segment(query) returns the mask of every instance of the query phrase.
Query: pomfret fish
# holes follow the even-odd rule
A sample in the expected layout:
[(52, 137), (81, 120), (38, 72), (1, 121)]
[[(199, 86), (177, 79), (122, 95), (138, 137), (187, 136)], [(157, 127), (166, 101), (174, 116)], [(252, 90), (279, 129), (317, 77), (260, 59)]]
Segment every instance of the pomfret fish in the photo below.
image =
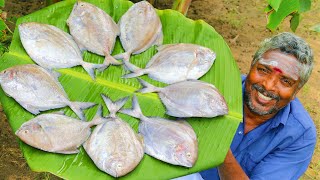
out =
[(132, 53), (133, 54), (138, 54), (145, 51), (150, 47), (154, 45), (158, 45), (162, 44), (163, 39), (162, 26), (160, 19), (152, 5), (146, 1), (140, 1), (129, 8), (129, 10), (123, 15), (118, 23), (120, 28), (120, 40), (125, 52), (121, 54), (114, 56), (116, 59), (120, 59), (129, 60)]
[(48, 71), (44, 69), (37, 65), (31, 64), (25, 65), (19, 65), (3, 70), (0, 74), (0, 83), (2, 88), (6, 94), (14, 98), (20, 105), (33, 114), (37, 114), (41, 111), (52, 109), (60, 108), (68, 106), (77, 114), (80, 119), (84, 120), (84, 115), (81, 109), (86, 109), (96, 104), (93, 103), (81, 102), (72, 102), (68, 99), (67, 95), (58, 81), (56, 77)]
[(158, 92), (160, 98), (162, 102), (166, 107), (167, 111), (166, 114), (176, 117), (216, 117), (214, 116), (224, 115), (228, 113), (228, 108), (223, 96), (219, 92), (217, 88), (211, 84), (206, 83), (198, 80), (193, 80), (180, 82), (169, 85), (163, 88), (156, 87), (140, 79), (139, 78), (140, 83), (145, 87), (138, 91), (143, 93), (154, 92)]
[(178, 44), (163, 45), (158, 48), (158, 53), (153, 56), (144, 69), (139, 68), (132, 64), (128, 61), (124, 61), (125, 66), (134, 73), (124, 75), (125, 78), (130, 78), (140, 76), (147, 73), (149, 77), (155, 80), (169, 84), (187, 80), (194, 80), (199, 78), (205, 74), (211, 67), (216, 57), (214, 52), (208, 48), (199, 45), (191, 44), (180, 43)]
[(183, 120), (170, 120), (157, 117), (147, 117), (142, 114), (137, 98), (134, 95), (133, 100), (133, 109), (128, 109), (120, 110), (120, 112), (140, 119), (139, 128), (139, 133), (143, 136), (144, 140), (145, 148), (145, 153), (158, 159), (163, 161), (174, 165), (178, 165), (188, 167), (192, 167), (195, 163), (198, 157), (198, 144), (196, 135), (193, 129), (187, 121)]
[(138, 136), (133, 130), (128, 123), (116, 116), (116, 112), (124, 105), (128, 98), (121, 99), (114, 103), (107, 97), (102, 95), (103, 98), (109, 110), (110, 114), (105, 123), (100, 124), (96, 127), (87, 141), (83, 145), (85, 150), (96, 165), (99, 169), (115, 177), (123, 176), (132, 171), (139, 163), (142, 159), (144, 154), (143, 147), (141, 140)]
[(79, 46), (81, 50), (87, 50), (89, 51), (105, 57), (104, 63), (106, 67), (110, 64), (119, 65), (121, 63), (113, 58), (110, 54), (112, 53), (116, 39), (120, 32), (119, 28), (112, 18), (105, 12), (101, 9), (89, 3), (80, 1), (75, 3), (72, 11), (67, 21), (67, 23), (70, 29), (70, 33), (73, 37)]
[(98, 124), (102, 122), (101, 118), (96, 118), (89, 122), (81, 121), (64, 115), (54, 114), (42, 114), (22, 124), (22, 126), (16, 131), (16, 135), (24, 142), (34, 147), (45, 151), (57, 153), (68, 154), (72, 154), (80, 152), (77, 148), (83, 144), (88, 138), (91, 132), (90, 127)]
[(67, 68), (76, 66), (80, 65), (88, 72), (90, 76), (94, 79), (94, 69), (106, 67), (102, 64), (94, 64), (83, 61), (81, 52), (75, 41), (73, 40), (72, 36), (67, 33), (56, 27), (51, 25), (34, 22), (27, 22), (19, 25), (19, 32), (22, 44), (29, 56), (39, 65), (47, 69), (60, 68)]

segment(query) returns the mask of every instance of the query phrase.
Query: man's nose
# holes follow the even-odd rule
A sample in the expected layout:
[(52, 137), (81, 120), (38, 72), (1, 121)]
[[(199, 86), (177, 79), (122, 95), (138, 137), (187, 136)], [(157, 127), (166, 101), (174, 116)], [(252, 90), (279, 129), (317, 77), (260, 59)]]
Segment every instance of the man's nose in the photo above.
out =
[(277, 87), (278, 80), (277, 77), (270, 75), (272, 76), (270, 76), (264, 80), (263, 85), (265, 89), (265, 90), (270, 91), (275, 91), (275, 90)]

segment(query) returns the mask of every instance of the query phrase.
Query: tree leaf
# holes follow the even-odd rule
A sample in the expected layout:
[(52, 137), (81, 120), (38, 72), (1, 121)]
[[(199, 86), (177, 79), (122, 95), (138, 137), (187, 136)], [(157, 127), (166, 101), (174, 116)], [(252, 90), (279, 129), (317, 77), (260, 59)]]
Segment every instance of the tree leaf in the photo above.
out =
[(299, 9), (299, 0), (282, 0), (282, 2), (279, 7), (277, 11), (272, 11), (268, 17), (268, 19), (267, 28), (273, 31), (274, 31), (285, 18), (292, 13), (297, 12)]
[(265, 13), (268, 13), (274, 10), (269, 4), (264, 10)]
[(4, 21), (0, 18), (0, 31), (5, 30), (6, 29), (6, 25)]
[(300, 8), (299, 9), (299, 13), (302, 13), (310, 10), (311, 8), (311, 0), (299, 0)]
[(0, 0), (0, 7), (4, 7), (5, 5), (5, 0)]
[[(169, 179), (215, 167), (222, 163), (229, 148), (238, 125), (242, 120), (242, 87), (239, 69), (226, 42), (213, 28), (202, 20), (194, 21), (173, 10), (157, 10), (163, 26), (164, 44), (175, 43), (192, 43), (201, 45), (209, 48), (216, 52), (217, 56), (215, 63), (207, 74), (199, 80), (214, 84), (224, 96), (229, 108), (229, 115), (212, 118), (191, 118), (187, 119), (196, 132), (199, 143), (199, 154), (197, 162), (193, 168), (187, 168), (170, 165), (146, 155), (140, 163), (130, 174), (127, 175), (122, 179)], [(136, 79), (124, 79), (120, 77), (126, 72), (122, 66), (110, 66), (103, 72), (96, 72), (96, 81), (92, 80), (81, 66), (72, 68), (57, 70), (61, 75), (59, 80), (71, 100), (90, 102), (94, 102), (98, 104), (104, 104), (100, 94), (103, 93), (107, 95), (113, 100), (126, 96), (131, 96), (141, 86)], [(19, 140), (21, 149), (28, 164), (32, 170), (49, 172), (66, 179), (114, 179), (98, 169), (82, 148), (78, 154), (72, 155), (55, 154), (42, 151), (29, 146)], [(57, 3), (34, 13), (18, 19), (17, 24), (34, 21), (54, 25), (69, 33), (66, 21), (76, 0), (70, 0)], [(25, 122), (35, 117), (22, 108), (15, 100), (7, 96), (0, 88), (0, 100), (11, 127), (15, 131)], [(18, 64), (27, 64), (34, 63), (23, 48), (19, 36), (17, 27), (10, 48), (0, 60), (0, 71)], [(143, 113), (148, 116), (156, 116), (173, 119), (165, 114), (165, 109), (156, 93), (144, 94), (137, 94)], [(104, 10), (117, 22), (132, 4), (129, 0), (88, 0), (92, 3)], [(130, 62), (143, 68), (156, 52), (155, 46), (140, 54), (132, 56)], [(85, 51), (84, 58), (87, 62), (102, 63), (105, 58)], [(118, 115), (126, 121), (137, 131), (139, 120), (122, 114)], [(90, 120), (96, 114), (97, 106), (85, 111), (86, 118)], [(143, 76), (142, 79), (162, 88), (165, 84), (151, 80), (148, 76)], [(118, 39), (113, 51), (113, 55), (124, 51)], [(68, 108), (64, 108), (67, 116), (76, 117), (74, 113)], [(125, 108), (131, 107), (131, 102), (126, 102)]]
[(295, 32), (300, 22), (301, 18), (300, 14), (298, 13), (294, 13), (290, 21), (290, 27), (293, 32)]
[(280, 6), (280, 4), (281, 4), (283, 0), (268, 0), (268, 3), (276, 12)]

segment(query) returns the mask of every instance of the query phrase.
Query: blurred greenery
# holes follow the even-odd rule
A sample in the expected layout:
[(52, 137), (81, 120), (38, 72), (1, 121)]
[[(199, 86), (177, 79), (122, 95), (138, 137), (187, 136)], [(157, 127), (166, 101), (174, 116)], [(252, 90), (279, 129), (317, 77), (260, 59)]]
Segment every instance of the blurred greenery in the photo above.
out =
[(0, 13), (0, 56), (1, 56), (6, 52), (8, 51), (8, 48), (11, 42), (12, 38), (12, 32), (8, 27), (5, 22), (6, 20), (6, 12), (2, 11), (2, 9), (5, 5), (5, 0), (0, 0), (0, 8), (1, 6)]
[(266, 14), (267, 12), (268, 19), (267, 28), (271, 30), (272, 31), (276, 30), (277, 28), (285, 18), (291, 18), (290, 21), (290, 27), (293, 32), (295, 32), (301, 20), (301, 14), (310, 10), (311, 6), (311, 0), (268, 0), (268, 5), (265, 9)]

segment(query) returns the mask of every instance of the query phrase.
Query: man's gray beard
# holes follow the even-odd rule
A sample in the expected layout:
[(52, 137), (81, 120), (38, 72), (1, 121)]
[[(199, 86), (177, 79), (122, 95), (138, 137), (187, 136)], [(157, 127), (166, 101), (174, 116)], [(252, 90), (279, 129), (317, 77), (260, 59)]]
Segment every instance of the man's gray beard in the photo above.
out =
[(274, 113), (278, 111), (279, 111), (279, 109), (275, 107), (272, 107), (270, 110), (266, 111), (258, 110), (260, 109), (256, 108), (253, 106), (251, 96), (249, 96), (249, 93), (245, 93), (244, 97), (244, 101), (250, 111), (254, 113), (262, 116), (265, 115), (269, 115)]
[[(250, 95), (252, 94), (248, 92), (245, 92), (244, 95), (244, 102), (247, 106), (250, 111), (254, 113), (262, 116), (265, 115), (269, 115), (278, 112), (280, 109), (274, 106), (269, 110), (268, 111), (264, 111), (260, 110), (257, 108), (253, 106), (252, 100)], [(255, 90), (261, 93), (264, 93), (259, 91), (265, 91), (261, 86), (254, 84), (251, 88), (251, 90)], [(270, 95), (274, 98), (278, 100), (279, 100), (279, 97), (275, 95)]]

